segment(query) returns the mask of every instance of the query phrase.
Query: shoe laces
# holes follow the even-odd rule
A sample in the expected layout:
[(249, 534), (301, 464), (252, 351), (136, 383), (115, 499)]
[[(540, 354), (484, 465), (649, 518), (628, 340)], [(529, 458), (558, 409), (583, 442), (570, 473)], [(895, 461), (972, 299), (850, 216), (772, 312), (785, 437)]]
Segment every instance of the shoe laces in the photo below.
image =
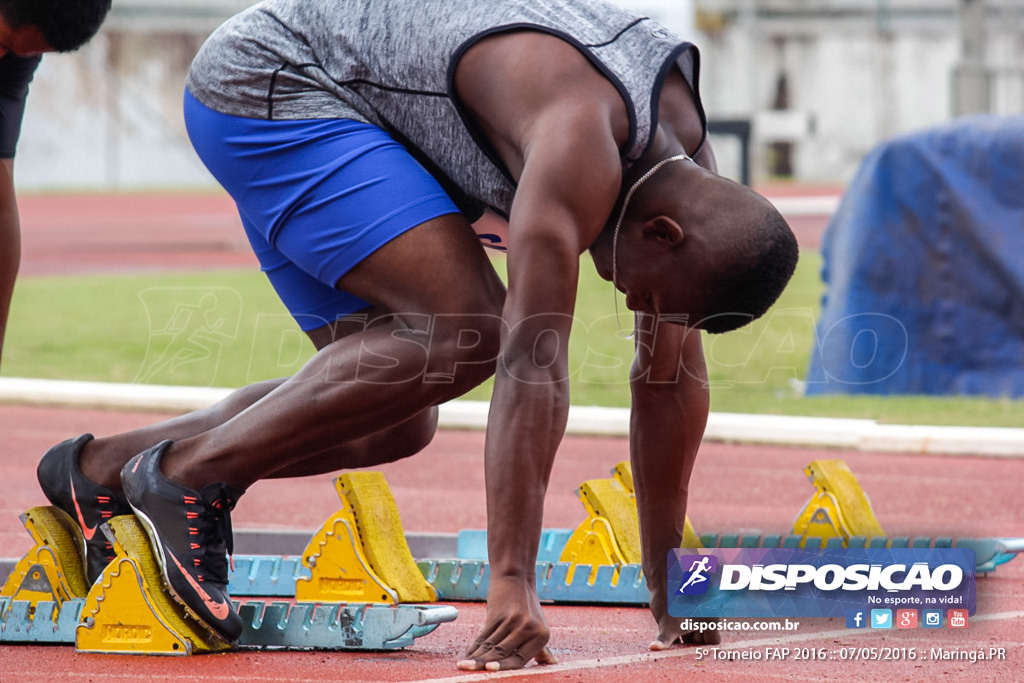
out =
[[(100, 519), (99, 523), (102, 524), (108, 522), (114, 517), (119, 515), (128, 514), (130, 510), (125, 500), (121, 499), (114, 495), (98, 494), (94, 496)], [(117, 556), (109, 539), (104, 535), (104, 552), (108, 562), (113, 560)]]
[(186, 513), (189, 524), (190, 547), (193, 552), (193, 562), (199, 581), (228, 585), (228, 564), (230, 556), (233, 552), (233, 535), (230, 518), (230, 512), (237, 501), (237, 496), (232, 495), (219, 485), (212, 485), (217, 487), (212, 496), (204, 495), (211, 487), (204, 488), (199, 499), (187, 495), (184, 502), (194, 507), (195, 511)]

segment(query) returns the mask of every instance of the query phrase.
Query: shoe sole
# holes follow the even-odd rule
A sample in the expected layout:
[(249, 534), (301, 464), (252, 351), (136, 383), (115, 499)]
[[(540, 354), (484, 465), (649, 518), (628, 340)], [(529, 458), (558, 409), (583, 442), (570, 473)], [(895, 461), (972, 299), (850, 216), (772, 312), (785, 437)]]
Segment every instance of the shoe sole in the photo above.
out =
[(203, 618), (183, 600), (168, 579), (167, 565), (164, 548), (154, 524), (149, 518), (129, 501), (129, 504), (149, 539), (154, 551), (154, 556), (159, 566), (162, 583), (173, 600), (183, 608), (188, 615), (202, 625), (213, 635), (230, 646), (234, 641), (229, 639)]

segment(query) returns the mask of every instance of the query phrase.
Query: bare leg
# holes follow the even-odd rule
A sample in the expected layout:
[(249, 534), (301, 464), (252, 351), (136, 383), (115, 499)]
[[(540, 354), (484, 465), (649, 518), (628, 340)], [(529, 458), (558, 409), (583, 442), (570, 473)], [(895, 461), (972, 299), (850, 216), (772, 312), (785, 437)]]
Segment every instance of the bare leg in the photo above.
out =
[[(82, 451), (79, 464), (84, 475), (89, 479), (114, 491), (121, 491), (120, 473), (125, 463), (138, 453), (166, 439), (178, 441), (199, 435), (229, 420), (268, 394), (287, 380), (281, 378), (257, 383), (240, 388), (216, 404), (158, 423), (127, 432), (90, 441)], [(429, 443), (436, 429), (437, 409), (431, 408), (388, 430), (343, 443), (293, 467), (286, 467), (270, 474), (270, 478), (300, 477), (332, 472), (345, 468), (367, 467), (397, 460), (415, 454)], [(317, 351), (340, 339), (363, 330), (368, 323), (384, 315), (378, 309), (371, 308), (306, 333)]]
[(429, 444), (436, 430), (437, 420), (437, 407), (432, 407), (400, 424), (381, 432), (340, 444), (335, 447), (266, 475), (266, 478), (283, 478), (300, 477), (331, 473), (344, 469), (371, 467), (413, 456)]
[(122, 434), (93, 440), (86, 445), (81, 454), (79, 463), (83, 476), (114, 491), (121, 491), (120, 471), (133, 456), (165, 439), (177, 440), (187, 438), (208, 430), (232, 417), (262, 398), (285, 380), (279, 379), (259, 383), (240, 388), (212, 406)]
[[(328, 453), (356, 458), (355, 451), (338, 450), (340, 445), (387, 431), (447, 399), (458, 396), (493, 373), (500, 335), (500, 310), (505, 290), (464, 218), (452, 215), (434, 219), (396, 238), (366, 259), (339, 282), (338, 286), (394, 314), (325, 346), (293, 377), (220, 425), (174, 444), (161, 461), (166, 475), (196, 489), (217, 480), (243, 489), (262, 477), (294, 471), (320, 471), (320, 465), (304, 465), (298, 470), (286, 469)], [(333, 468), (351, 466), (332, 456)], [(366, 452), (361, 445), (359, 463), (366, 463)]]

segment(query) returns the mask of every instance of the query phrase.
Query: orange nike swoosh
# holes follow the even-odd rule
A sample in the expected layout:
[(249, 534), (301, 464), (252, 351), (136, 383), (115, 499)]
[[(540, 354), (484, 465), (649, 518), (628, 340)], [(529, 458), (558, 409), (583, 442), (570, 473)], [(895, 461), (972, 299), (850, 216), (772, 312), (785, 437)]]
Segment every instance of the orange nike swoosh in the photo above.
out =
[(86, 524), (77, 500), (74, 485), (72, 478), (71, 483), (71, 493), (76, 513), (78, 517), (78, 521), (84, 536), (87, 541), (92, 539), (99, 525), (97, 525), (90, 527)]
[(228, 617), (230, 610), (229, 606), (226, 602), (214, 601), (191, 575), (188, 571), (185, 570), (172, 553), (168, 553), (175, 564), (193, 588), (202, 599), (207, 609), (217, 618), (222, 620)]

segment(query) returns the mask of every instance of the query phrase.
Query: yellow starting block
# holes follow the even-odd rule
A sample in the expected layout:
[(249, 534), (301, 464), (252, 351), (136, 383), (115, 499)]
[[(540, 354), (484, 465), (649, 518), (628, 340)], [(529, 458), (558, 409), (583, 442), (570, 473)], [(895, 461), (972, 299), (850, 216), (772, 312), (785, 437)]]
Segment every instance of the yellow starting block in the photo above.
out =
[[(618, 463), (612, 470), (613, 478), (620, 483), (625, 490), (632, 494), (635, 494), (630, 462), (627, 460)], [(684, 530), (680, 548), (702, 548), (703, 545), (690, 520), (688, 514), (684, 520)]]
[(88, 591), (82, 555), (83, 542), (80, 529), (71, 517), (57, 507), (43, 506), (31, 508), (20, 516), (21, 521), (34, 541), (34, 545), (26, 555), (19, 560), (0, 591), (0, 596), (30, 603), (30, 614), (34, 614), (37, 604), (41, 601), (53, 602), (59, 605), (69, 599), (84, 597)]
[(134, 515), (114, 517), (108, 524), (116, 556), (88, 593), (76, 633), (76, 649), (82, 652), (180, 655), (221, 651), (231, 647), (204, 625), (187, 614), (184, 608), (171, 598), (164, 587), (160, 569), (146, 533)]
[(853, 536), (869, 538), (874, 537), (884, 537), (885, 533), (875, 517), (870, 501), (852, 472), (843, 460), (815, 460), (803, 469), (816, 490), (794, 522), (792, 534), (801, 537), (800, 547), (804, 547), (808, 537), (831, 538), (842, 538), (845, 546)]
[(387, 603), (391, 604), (433, 602), (437, 600), (436, 589), (426, 581), (418, 567), (407, 544), (396, 504), (383, 474), (371, 470), (342, 474), (334, 482), (342, 503), (341, 508), (326, 521), (312, 538), (303, 554), (303, 564), (310, 569), (311, 578), (298, 578), (296, 584), (296, 599), (302, 601)]
[[(568, 539), (558, 561), (572, 563), (565, 580), (571, 583), (577, 565), (591, 565), (589, 580), (592, 584), (596, 579), (598, 568), (603, 565), (612, 565), (618, 568), (625, 564), (639, 563), (639, 533), (635, 503), (632, 495), (614, 479), (586, 480), (577, 488), (577, 495), (583, 503), (588, 515)], [(610, 510), (611, 518), (603, 513)], [(616, 568), (615, 579), (619, 576)]]
[[(612, 469), (613, 478), (589, 480), (582, 483), (576, 492), (588, 515), (568, 539), (558, 561), (572, 563), (567, 575), (567, 581), (571, 582), (577, 565), (591, 565), (589, 580), (592, 584), (601, 565), (612, 565), (618, 568), (625, 564), (641, 564), (641, 554), (638, 518), (631, 469), (628, 461), (622, 461)], [(687, 516), (681, 547), (696, 548), (702, 546)]]

